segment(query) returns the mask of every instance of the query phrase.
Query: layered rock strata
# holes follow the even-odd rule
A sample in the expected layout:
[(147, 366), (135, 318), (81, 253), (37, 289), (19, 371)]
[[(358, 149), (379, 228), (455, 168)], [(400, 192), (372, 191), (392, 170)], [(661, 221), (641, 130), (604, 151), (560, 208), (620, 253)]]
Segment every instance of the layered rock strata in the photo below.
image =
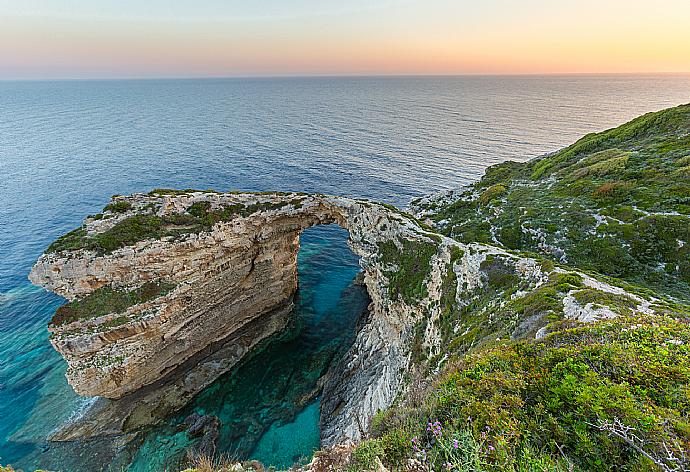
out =
[[(348, 392), (342, 392), (343, 401), (350, 406), (339, 410), (344, 419), (337, 424), (353, 424), (329, 435), (329, 442), (357, 437), (358, 424), (366, 424), (372, 413), (389, 405), (401, 385), (399, 372), (407, 362), (398, 346), (409, 337), (410, 319), (420, 315), (410, 308), (398, 309), (388, 296), (386, 267), (379, 258), (379, 245), (386, 243), (400, 245), (402, 240), (432, 242), (432, 238), (409, 217), (393, 208), (363, 200), (317, 195), (189, 192), (180, 194), (140, 194), (115, 199), (113, 203), (124, 209), (85, 219), (78, 245), (46, 252), (31, 270), (31, 281), (67, 298), (72, 304), (83, 302), (103, 288), (128, 294), (147, 283), (162, 282), (174, 288), (156, 298), (137, 303), (121, 311), (51, 324), (51, 342), (68, 363), (67, 379), (76, 392), (85, 396), (97, 396), (116, 401), (140, 395), (172, 375), (194, 357), (229, 339), (244, 326), (280, 308), (288, 308), (297, 286), (297, 255), (301, 230), (313, 225), (336, 223), (349, 230), (351, 247), (360, 258), (365, 284), (372, 299), (369, 321), (356, 340), (354, 348), (361, 356), (390, 361), (385, 375), (380, 375), (381, 365), (362, 366)], [(164, 236), (140, 239), (108, 251), (92, 243), (121, 233), (123, 227), (142, 215), (164, 221)], [(206, 216), (234, 212), (200, 231), (186, 227), (182, 218), (202, 205)], [(223, 367), (207, 369), (203, 381), (193, 382), (195, 390), (211, 382), (234, 363), (227, 361)], [(129, 413), (124, 416), (137, 424), (144, 415)], [(74, 430), (60, 438), (74, 438)], [(79, 434), (88, 434), (88, 428), (79, 428)], [(358, 391), (361, 384), (368, 384), (366, 391)], [(120, 419), (114, 429), (120, 429)]]
[(85, 438), (116, 435), (159, 423), (187, 404), (195, 395), (208, 386), (216, 379), (239, 363), (250, 351), (259, 347), (263, 341), (284, 331), (290, 322), (291, 302), (284, 306), (279, 307), (234, 331), (226, 338), (199, 351), (166, 376), (150, 385), (141, 388), (118, 399), (97, 398), (78, 420), (62, 425), (48, 438), (53, 441), (75, 441)]
[[(435, 233), (412, 217), (392, 207), (363, 200), (320, 195), (288, 194), (225, 194), (191, 191), (117, 197), (109, 207), (118, 209), (87, 220), (80, 231), (62, 239), (35, 263), (30, 279), (82, 307), (105, 288), (129, 300), (146, 284), (157, 283), (173, 288), (115, 311), (74, 319), (76, 308), (50, 326), (52, 343), (68, 362), (67, 380), (82, 395), (103, 397), (86, 417), (93, 421), (70, 426), (57, 439), (114, 434), (156, 422), (159, 413), (173, 411), (237, 362), (258, 341), (281, 329), (281, 314), (288, 313), (297, 285), (296, 258), (301, 230), (314, 225), (336, 223), (349, 231), (351, 248), (360, 258), (364, 282), (372, 302), (349, 351), (331, 370), (324, 381), (321, 418), (322, 443), (326, 446), (361, 440), (374, 414), (389, 407), (395, 398), (409, 387), (417, 369), (438, 369), (445, 360), (443, 345), (452, 340), (459, 349), (468, 349), (490, 338), (544, 336), (551, 320), (564, 317), (586, 321), (632, 312), (648, 313), (651, 301), (580, 273), (574, 273), (488, 245), (464, 244)], [(155, 233), (135, 225), (134, 237), (121, 231), (134, 223), (157, 224)], [(534, 309), (543, 293), (549, 299), (548, 309)]]

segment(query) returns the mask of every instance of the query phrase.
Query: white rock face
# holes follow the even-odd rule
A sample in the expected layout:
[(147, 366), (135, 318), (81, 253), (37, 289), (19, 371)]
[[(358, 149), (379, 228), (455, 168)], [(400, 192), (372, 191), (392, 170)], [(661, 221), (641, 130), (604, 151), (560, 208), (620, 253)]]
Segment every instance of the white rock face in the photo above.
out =
[(50, 327), (52, 343), (68, 362), (67, 380), (80, 395), (119, 399), (173, 374), (187, 360), (228, 340), (242, 327), (274, 311), (289, 308), (297, 285), (297, 255), (301, 230), (314, 225), (336, 223), (350, 231), (350, 247), (359, 256), (371, 302), (367, 323), (361, 328), (348, 358), (352, 381), (338, 388), (341, 406), (328, 414), (326, 423), (338, 424), (323, 434), (334, 442), (359, 438), (359, 428), (366, 428), (371, 414), (390, 405), (401, 387), (402, 374), (410, 363), (407, 346), (411, 331), (425, 303), (413, 306), (389, 299), (388, 282), (379, 255), (379, 243), (392, 242), (400, 246), (402, 240), (434, 242), (429, 234), (408, 217), (388, 207), (363, 200), (317, 195), (283, 194), (222, 194), (198, 192), (180, 195), (136, 195), (118, 200), (130, 202), (131, 210), (108, 218), (84, 222), (88, 236), (100, 235), (128, 217), (145, 212), (160, 217), (183, 213), (195, 202), (206, 202), (214, 209), (232, 205), (244, 208), (244, 214), (214, 225), (210, 231), (178, 237), (144, 240), (104, 255), (89, 249), (43, 254), (31, 271), (30, 280), (70, 300), (80, 300), (102, 286), (128, 291), (149, 282), (162, 280), (176, 288), (161, 297), (129, 307), (126, 311)]
[[(488, 278), (483, 262), (497, 260), (519, 278), (519, 290), (511, 294), (510, 300), (529, 294), (563, 269), (544, 270), (539, 262), (490, 245), (462, 244), (421, 227), (413, 218), (391, 207), (364, 200), (319, 195), (191, 192), (173, 195), (139, 195), (116, 198), (129, 204), (129, 210), (99, 219), (86, 219), (84, 230), (91, 238), (104, 233), (131, 216), (143, 214), (159, 217), (185, 215), (194, 203), (202, 203), (213, 210), (233, 207), (238, 214), (201, 232), (143, 240), (105, 254), (83, 249), (43, 254), (31, 271), (30, 280), (70, 300), (80, 300), (102, 287), (129, 291), (149, 282), (165, 281), (175, 287), (165, 294), (114, 313), (50, 327), (52, 343), (68, 363), (67, 379), (78, 394), (114, 399), (116, 406), (100, 404), (99, 417), (86, 427), (76, 426), (61, 436), (71, 440), (84, 435), (115, 434), (129, 424), (141, 426), (153, 421), (147, 413), (159, 402), (151, 387), (171, 378), (176, 379), (164, 393), (167, 411), (172, 411), (238, 362), (259, 341), (285, 326), (280, 315), (290, 310), (297, 283), (297, 256), (300, 232), (313, 225), (336, 223), (349, 231), (351, 248), (359, 257), (371, 303), (351, 349), (326, 377), (322, 395), (321, 428), (323, 446), (359, 442), (373, 415), (387, 408), (407, 387), (405, 380), (417, 367), (412, 361), (414, 343), (420, 344), (428, 356), (443, 359), (443, 305), (450, 295), (457, 309), (486, 294)], [(391, 281), (411, 259), (418, 262), (422, 274), (416, 274), (424, 289), (412, 299), (396, 293)], [(572, 296), (564, 298), (564, 316), (586, 322), (617, 315), (607, 308), (580, 306)], [(522, 320), (513, 333), (537, 333), (537, 337), (546, 336), (548, 320), (541, 315)], [(626, 292), (580, 273), (584, 286), (612, 293)], [(464, 323), (463, 319), (451, 320), (451, 328), (457, 336)], [(411, 253), (414, 244), (433, 249), (424, 255)], [(649, 310), (649, 301), (629, 295), (639, 303), (638, 311)], [(132, 409), (126, 401), (139, 397), (143, 406)], [(491, 301), (493, 307), (505, 307), (509, 299)], [(189, 371), (190, 365), (204, 365), (203, 372)], [(390, 258), (390, 248), (397, 248), (398, 255)], [(186, 395), (174, 394), (182, 388)]]
[(574, 296), (568, 294), (563, 300), (564, 313), (567, 318), (576, 320), (585, 323), (589, 323), (604, 319), (610, 319), (615, 318), (619, 315), (607, 306), (596, 307), (593, 303), (587, 303), (584, 306), (578, 303)]

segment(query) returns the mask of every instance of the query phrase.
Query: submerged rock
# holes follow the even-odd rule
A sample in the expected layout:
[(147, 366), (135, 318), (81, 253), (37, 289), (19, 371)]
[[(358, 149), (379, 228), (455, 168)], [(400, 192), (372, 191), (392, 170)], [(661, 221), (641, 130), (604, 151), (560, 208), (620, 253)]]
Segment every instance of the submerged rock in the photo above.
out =
[(220, 421), (216, 416), (210, 415), (201, 415), (197, 413), (192, 413), (185, 419), (184, 423), (189, 426), (187, 430), (188, 436), (192, 438), (200, 438), (198, 442), (190, 449), (189, 454), (192, 457), (214, 457), (216, 450), (216, 442), (219, 436)]

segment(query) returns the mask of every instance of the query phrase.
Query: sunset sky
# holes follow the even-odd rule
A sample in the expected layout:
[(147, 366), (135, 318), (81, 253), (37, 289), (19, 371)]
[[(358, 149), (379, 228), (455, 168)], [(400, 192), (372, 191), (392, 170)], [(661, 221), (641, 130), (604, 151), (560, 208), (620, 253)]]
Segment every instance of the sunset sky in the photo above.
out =
[(471, 0), (293, 0), (197, 0), (193, 1), (135, 0), (0, 0), (0, 78), (200, 77), (205, 76), (428, 74), (593, 73), (622, 72), (690, 72), (690, 0)]

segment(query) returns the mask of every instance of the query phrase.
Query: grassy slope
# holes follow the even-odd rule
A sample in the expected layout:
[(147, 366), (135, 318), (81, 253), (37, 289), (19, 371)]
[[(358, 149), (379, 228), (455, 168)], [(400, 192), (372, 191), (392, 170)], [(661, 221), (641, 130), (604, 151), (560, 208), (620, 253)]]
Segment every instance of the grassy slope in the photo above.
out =
[[(588, 136), (554, 155), (522, 164), (510, 162), (489, 168), (484, 178), (453, 203), (425, 202), (425, 212), (445, 233), (465, 242), (499, 242), (508, 248), (534, 252), (577, 268), (599, 272), (643, 287), (637, 293), (676, 296), (654, 307), (655, 315), (637, 313), (627, 299), (583, 288), (578, 277), (567, 274), (554, 275), (538, 289), (521, 286), (520, 278), (499, 259), (483, 263), (486, 285), (467, 299), (467, 306), (457, 306), (451, 293), (441, 323), (446, 364), (439, 375), (433, 374), (439, 357), (417, 360), (428, 363), (430, 386), (398, 399), (394, 407), (374, 417), (368, 439), (359, 445), (347, 467), (353, 471), (375, 468), (377, 459), (392, 469), (483, 471), (487, 470), (543, 471), (548, 470), (672, 470), (690, 467), (690, 308), (686, 303), (690, 294), (690, 220), (690, 105), (644, 116), (613, 130)], [(585, 325), (562, 318), (562, 301), (568, 292), (583, 305), (589, 301), (610, 306), (621, 317)], [(536, 341), (532, 334), (515, 337), (514, 327), (536, 317), (551, 320), (547, 337)]]
[(497, 242), (510, 249), (539, 252), (551, 258), (580, 268), (623, 279), (686, 300), (690, 299), (690, 104), (658, 112), (647, 114), (612, 130), (588, 135), (556, 154), (524, 163), (507, 162), (489, 168), (484, 177), (451, 205), (426, 204), (423, 209), (444, 233), (462, 241)]
[[(505, 259), (489, 257), (482, 264), (485, 286), (460, 296), (467, 304), (459, 307), (450, 270), (443, 287), (441, 320), (442, 353), (434, 355), (419, 343), (412, 357), (426, 377), (390, 409), (375, 416), (367, 438), (340, 469), (375, 470), (378, 461), (393, 469), (481, 471), (498, 470), (540, 471), (551, 470), (673, 470), (676, 466), (690, 467), (690, 416), (690, 307), (686, 303), (689, 291), (690, 137), (690, 105), (644, 116), (611, 131), (589, 135), (554, 155), (522, 164), (510, 162), (489, 168), (484, 178), (451, 204), (427, 203), (424, 209), (441, 231), (465, 242), (497, 242), (511, 249), (536, 252), (561, 263), (615, 277), (646, 287), (637, 292), (676, 296), (653, 306), (656, 315), (641, 315), (626, 297), (613, 296), (584, 287), (579, 276), (557, 272), (547, 259), (541, 265), (549, 280), (538, 288), (524, 281)], [(563, 318), (563, 298), (570, 294), (580, 302), (607, 306), (621, 317), (585, 325)], [(392, 280), (393, 294), (410, 301), (425, 293), (417, 282), (423, 263), (408, 264)], [(550, 335), (535, 341), (534, 325), (548, 321)], [(400, 258), (392, 248), (382, 247), (382, 257)], [(404, 251), (425, 254), (424, 247)]]

